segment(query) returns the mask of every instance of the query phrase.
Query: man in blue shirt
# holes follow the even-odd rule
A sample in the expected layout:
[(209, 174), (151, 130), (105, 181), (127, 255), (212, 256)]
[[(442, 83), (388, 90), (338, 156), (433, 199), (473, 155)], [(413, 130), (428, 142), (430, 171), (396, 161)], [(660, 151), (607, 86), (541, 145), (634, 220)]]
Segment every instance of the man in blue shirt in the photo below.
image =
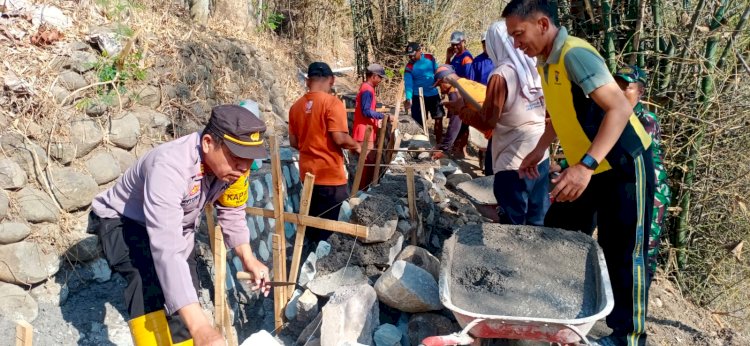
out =
[(472, 63), (474, 59), (471, 53), (466, 48), (465, 36), (463, 32), (456, 31), (451, 34), (450, 41), (451, 46), (448, 48), (446, 60), (446, 64), (452, 65), (457, 75), (461, 78), (471, 79), (470, 76)]
[(479, 55), (474, 58), (472, 63), (469, 75), (469, 79), (473, 80), (482, 84), (487, 85), (488, 83), (490, 73), (494, 70), (494, 66), (492, 62), (487, 53), (485, 41), (487, 33), (485, 31), (482, 35), (482, 44), (483, 52)]
[[(422, 49), (419, 43), (411, 42), (407, 45), (406, 53), (409, 57), (409, 61), (406, 66), (404, 71), (405, 93), (405, 98), (404, 107), (411, 110), (411, 114), (414, 120), (422, 126), (422, 119), (421, 108), (419, 98), (419, 89), (422, 88), (424, 98), (425, 112), (429, 114), (435, 121), (435, 126), (434, 131), (438, 144), (442, 139), (443, 128), (442, 119), (445, 115), (437, 88), (434, 86), (435, 80), (435, 72), (438, 66), (434, 57), (430, 54), (422, 53)], [(412, 100), (415, 95), (417, 100)]]

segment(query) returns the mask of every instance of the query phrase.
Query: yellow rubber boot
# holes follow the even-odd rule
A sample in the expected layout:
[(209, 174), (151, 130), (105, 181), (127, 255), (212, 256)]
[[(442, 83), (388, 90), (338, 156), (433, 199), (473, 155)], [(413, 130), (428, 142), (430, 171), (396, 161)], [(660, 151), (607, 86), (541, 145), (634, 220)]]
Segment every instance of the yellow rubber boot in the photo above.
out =
[(193, 346), (193, 340), (191, 339), (175, 344), (172, 343), (171, 335), (164, 310), (159, 310), (130, 320), (128, 323), (135, 346)]

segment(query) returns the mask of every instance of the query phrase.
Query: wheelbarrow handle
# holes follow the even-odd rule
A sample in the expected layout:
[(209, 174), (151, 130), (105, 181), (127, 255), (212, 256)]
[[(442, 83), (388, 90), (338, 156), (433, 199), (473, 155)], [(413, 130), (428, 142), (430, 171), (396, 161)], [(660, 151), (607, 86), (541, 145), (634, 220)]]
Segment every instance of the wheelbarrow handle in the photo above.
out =
[(581, 339), (581, 343), (585, 345), (591, 345), (591, 344), (587, 338), (585, 333), (581, 332), (577, 327), (573, 325), (565, 324), (564, 326), (573, 332)]
[(466, 334), (454, 333), (455, 334), (440, 336), (434, 336), (423, 339), (419, 346), (440, 346), (463, 345), (470, 345), (474, 342), (473, 338)]

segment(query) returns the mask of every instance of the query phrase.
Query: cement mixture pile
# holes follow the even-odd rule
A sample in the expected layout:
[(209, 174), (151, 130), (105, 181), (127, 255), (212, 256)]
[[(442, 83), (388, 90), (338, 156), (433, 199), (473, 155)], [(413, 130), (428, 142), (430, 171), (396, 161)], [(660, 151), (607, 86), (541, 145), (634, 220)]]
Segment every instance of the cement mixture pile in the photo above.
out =
[(444, 266), (449, 266), (450, 297), (454, 305), (468, 312), (489, 315), (559, 319), (574, 319), (594, 315), (597, 307), (597, 244), (589, 237), (581, 233), (541, 227), (492, 224), (479, 224), (462, 227), (446, 242), (442, 260)]

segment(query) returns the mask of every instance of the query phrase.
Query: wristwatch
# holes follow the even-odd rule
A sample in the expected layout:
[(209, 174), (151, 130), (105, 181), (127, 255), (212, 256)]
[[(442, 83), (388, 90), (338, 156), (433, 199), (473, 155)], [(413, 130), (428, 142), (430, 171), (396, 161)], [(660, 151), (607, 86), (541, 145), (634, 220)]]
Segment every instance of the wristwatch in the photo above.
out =
[(592, 170), (596, 170), (599, 164), (596, 159), (592, 156), (590, 154), (586, 153), (582, 158), (580, 161), (581, 164), (588, 168)]

